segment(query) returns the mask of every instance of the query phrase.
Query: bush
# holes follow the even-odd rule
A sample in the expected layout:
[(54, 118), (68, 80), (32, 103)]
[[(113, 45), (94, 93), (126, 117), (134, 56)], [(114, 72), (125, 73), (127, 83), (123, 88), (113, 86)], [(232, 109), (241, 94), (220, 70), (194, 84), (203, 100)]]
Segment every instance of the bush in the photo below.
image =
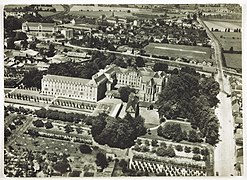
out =
[(206, 147), (205, 149), (201, 149), (201, 155), (208, 155), (209, 153), (208, 149)]
[(161, 142), (160, 145), (160, 147), (162, 147), (166, 148), (167, 146), (165, 142)]
[(96, 161), (95, 161), (97, 166), (99, 166), (103, 169), (107, 167), (108, 165), (108, 164), (105, 154), (104, 154), (100, 152), (98, 153), (97, 153), (96, 157)]
[(83, 144), (79, 146), (79, 148), (81, 153), (90, 154), (92, 151), (92, 149), (90, 148), (91, 147), (85, 144)]
[(146, 146), (142, 146), (141, 148), (141, 152), (149, 152), (149, 148)]
[(191, 151), (191, 147), (185, 146), (184, 150), (186, 153), (190, 153)]
[(194, 154), (199, 154), (200, 153), (200, 149), (198, 147), (194, 147), (192, 151), (193, 151)]
[(153, 139), (151, 143), (152, 146), (157, 147), (158, 145), (158, 141), (155, 139)]
[(149, 140), (145, 140), (145, 145), (148, 146), (150, 145)]
[(137, 139), (136, 142), (139, 146), (140, 145), (142, 144), (142, 140), (141, 139)]
[(80, 177), (81, 171), (72, 171), (69, 175), (69, 177)]
[(193, 155), (193, 158), (192, 159), (196, 161), (200, 161), (201, 160), (201, 156), (197, 154)]
[(71, 167), (70, 166), (67, 161), (59, 161), (53, 166), (54, 170), (55, 170), (63, 174), (67, 172), (69, 170), (67, 169)]
[(50, 129), (54, 127), (53, 126), (51, 122), (48, 122), (44, 124), (46, 129)]
[(180, 145), (176, 145), (176, 147), (175, 147), (177, 151), (183, 151), (183, 147)]
[(133, 150), (140, 152), (141, 151), (141, 147), (137, 144), (133, 147)]
[(33, 122), (33, 125), (37, 127), (44, 127), (44, 124), (42, 120), (37, 120)]

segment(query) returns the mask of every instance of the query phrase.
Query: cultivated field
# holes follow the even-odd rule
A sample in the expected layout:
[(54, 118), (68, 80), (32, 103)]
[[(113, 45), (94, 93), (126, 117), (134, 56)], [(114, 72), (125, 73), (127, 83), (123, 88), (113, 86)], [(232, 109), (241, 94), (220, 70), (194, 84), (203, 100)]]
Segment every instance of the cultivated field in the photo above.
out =
[(149, 45), (144, 48), (147, 54), (158, 55), (176, 57), (183, 57), (192, 58), (200, 60), (206, 60), (210, 59), (211, 49), (206, 47), (192, 46), (181, 45), (165, 44), (154, 43), (150, 43)]
[(236, 54), (224, 53), (225, 58), (227, 67), (235, 69), (242, 69), (242, 54)]
[(225, 50), (229, 50), (232, 46), (234, 51), (241, 51), (242, 49), (242, 40), (241, 33), (237, 32), (213, 32), (213, 33), (220, 42), (222, 46), (224, 49)]
[(221, 31), (225, 31), (226, 28), (230, 28), (231, 31), (235, 30), (233, 29), (241, 28), (241, 26), (235, 23), (224, 21), (204, 21), (204, 22), (208, 27), (211, 31), (211, 28), (220, 30)]

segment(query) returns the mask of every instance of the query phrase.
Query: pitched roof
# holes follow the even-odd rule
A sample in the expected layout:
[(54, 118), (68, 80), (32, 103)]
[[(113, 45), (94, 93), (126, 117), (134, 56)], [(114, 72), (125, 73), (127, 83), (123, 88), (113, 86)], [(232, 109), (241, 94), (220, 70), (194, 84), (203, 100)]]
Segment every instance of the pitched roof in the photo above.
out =
[(73, 84), (86, 84), (91, 80), (89, 79), (77, 78), (75, 77), (61, 76), (48, 74), (42, 77), (44, 78), (42, 79), (47, 80), (61, 82), (65, 82)]
[(138, 102), (139, 104), (139, 98), (137, 96), (136, 97), (134, 93), (131, 93), (129, 96), (128, 103), (127, 101), (126, 111), (130, 111), (130, 113), (133, 109), (135, 112)]

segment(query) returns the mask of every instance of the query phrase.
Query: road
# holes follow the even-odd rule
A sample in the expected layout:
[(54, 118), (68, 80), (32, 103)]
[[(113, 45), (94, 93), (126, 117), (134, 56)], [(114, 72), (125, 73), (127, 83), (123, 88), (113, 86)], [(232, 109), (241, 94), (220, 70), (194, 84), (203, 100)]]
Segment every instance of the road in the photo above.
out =
[(63, 5), (61, 5), (64, 9), (64, 11), (59, 12), (55, 14), (49, 15), (51, 16), (47, 16), (45, 17), (50, 17), (54, 18), (61, 15), (65, 15), (65, 14), (69, 13), (70, 9), (70, 6), (68, 5), (61, 4)]
[(214, 157), (214, 171), (220, 176), (228, 176), (235, 175), (234, 166), (236, 161), (235, 154), (235, 146), (234, 131), (233, 133), (234, 127), (234, 120), (232, 115), (232, 111), (231, 98), (226, 96), (231, 93), (230, 82), (229, 84), (228, 78), (224, 76), (222, 62), (222, 50), (221, 45), (214, 35), (204, 23), (198, 17), (198, 22), (205, 28), (208, 35), (212, 41), (212, 45), (215, 51), (214, 57), (215, 59), (218, 72), (215, 78), (220, 85), (220, 92), (217, 98), (221, 101), (215, 111), (215, 113), (219, 120), (220, 126), (219, 130), (220, 140), (215, 149)]

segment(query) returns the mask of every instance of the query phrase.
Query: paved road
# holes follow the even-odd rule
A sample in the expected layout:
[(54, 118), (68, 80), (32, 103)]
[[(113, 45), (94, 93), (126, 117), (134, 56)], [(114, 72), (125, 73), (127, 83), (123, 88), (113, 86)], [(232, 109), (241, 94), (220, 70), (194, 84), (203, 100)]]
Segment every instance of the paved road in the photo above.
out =
[(215, 54), (214, 59), (215, 57), (218, 73), (215, 79), (220, 85), (220, 92), (218, 96), (220, 103), (215, 111), (217, 117), (218, 117), (220, 125), (219, 133), (220, 137), (220, 141), (215, 149), (215, 153), (214, 166), (215, 173), (217, 172), (219, 176), (229, 176), (235, 174), (234, 168), (235, 158), (235, 142), (233, 130), (234, 126), (234, 120), (232, 115), (232, 111), (231, 98), (228, 98), (227, 95), (230, 94), (230, 85), (228, 79), (224, 76), (222, 62), (222, 50), (221, 45), (214, 35), (204, 23), (198, 18), (198, 22), (205, 28), (208, 35), (212, 41), (212, 44), (215, 50)]

